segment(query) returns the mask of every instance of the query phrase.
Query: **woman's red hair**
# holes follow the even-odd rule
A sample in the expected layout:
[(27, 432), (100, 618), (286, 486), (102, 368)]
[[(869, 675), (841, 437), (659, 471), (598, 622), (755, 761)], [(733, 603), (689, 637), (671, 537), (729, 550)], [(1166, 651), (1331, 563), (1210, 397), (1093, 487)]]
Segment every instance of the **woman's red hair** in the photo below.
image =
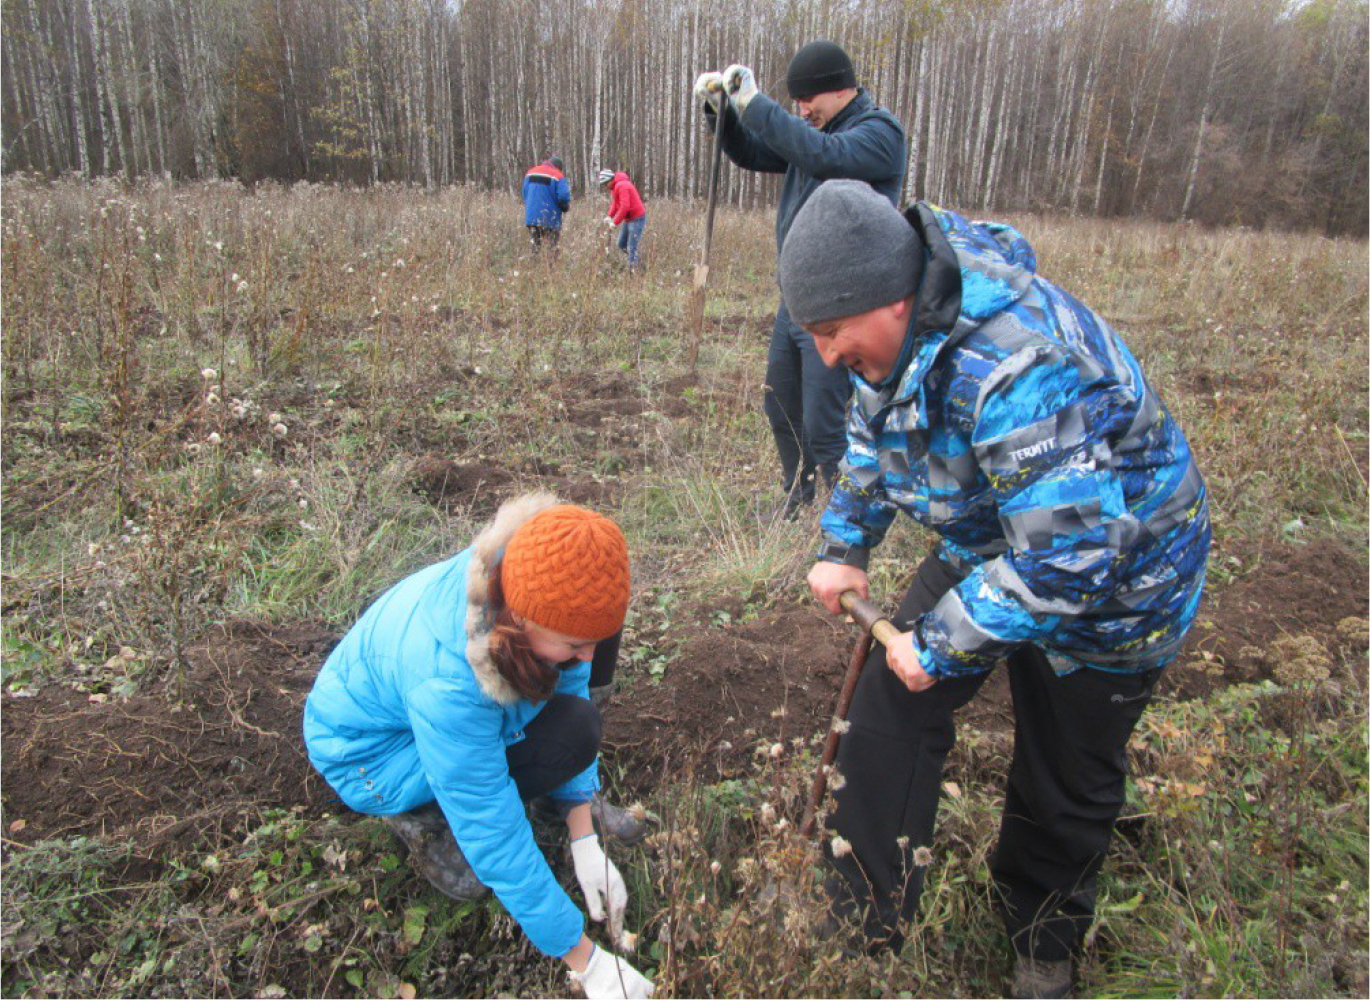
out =
[(554, 691), (560, 675), (557, 669), (545, 663), (533, 654), (526, 632), (516, 621), (513, 613), (506, 605), (501, 580), (500, 566), (496, 566), (490, 576), (490, 597), (496, 612), (495, 624), (490, 637), (489, 648), (492, 660), (501, 676), (525, 699), (540, 702), (548, 700)]

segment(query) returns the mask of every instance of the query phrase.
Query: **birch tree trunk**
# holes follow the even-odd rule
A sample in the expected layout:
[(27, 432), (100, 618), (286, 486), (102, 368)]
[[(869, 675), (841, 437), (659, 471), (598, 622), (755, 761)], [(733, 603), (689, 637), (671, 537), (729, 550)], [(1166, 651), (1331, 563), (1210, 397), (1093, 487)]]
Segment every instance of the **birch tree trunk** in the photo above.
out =
[(1184, 196), (1180, 214), (1181, 220), (1189, 220), (1201, 161), (1210, 112), (1213, 104), (1214, 90), (1219, 64), (1221, 60), (1226, 29), (1226, 21), (1219, 16), (1217, 39), (1213, 47), (1213, 56), (1210, 62), (1203, 107), (1201, 111), (1192, 155), (1190, 161)]

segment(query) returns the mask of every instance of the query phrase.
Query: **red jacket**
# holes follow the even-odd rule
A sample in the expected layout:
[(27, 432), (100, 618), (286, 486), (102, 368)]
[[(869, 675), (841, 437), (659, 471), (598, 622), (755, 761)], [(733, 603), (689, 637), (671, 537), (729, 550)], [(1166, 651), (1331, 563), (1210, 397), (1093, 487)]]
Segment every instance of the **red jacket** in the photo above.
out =
[(616, 225), (626, 221), (633, 221), (645, 215), (645, 208), (638, 191), (625, 172), (617, 171), (610, 183), (611, 201), (608, 211), (608, 216)]

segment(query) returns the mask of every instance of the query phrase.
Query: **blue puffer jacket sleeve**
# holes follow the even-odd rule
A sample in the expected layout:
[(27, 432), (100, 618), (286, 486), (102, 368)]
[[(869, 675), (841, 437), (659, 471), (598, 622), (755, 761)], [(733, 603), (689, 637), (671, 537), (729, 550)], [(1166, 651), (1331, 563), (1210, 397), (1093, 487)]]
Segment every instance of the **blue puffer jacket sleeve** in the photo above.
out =
[(555, 188), (557, 204), (563, 213), (569, 210), (571, 202), (569, 184), (564, 177), (557, 181)]
[(536, 843), (517, 789), (508, 771), (501, 731), (502, 712), (498, 705), (450, 679), (437, 676), (409, 690), (406, 701), (417, 750), (434, 793), (466, 857), (480, 881), (490, 887), (536, 947), (550, 956), (560, 957), (575, 946), (583, 932), (583, 915), (558, 883)]

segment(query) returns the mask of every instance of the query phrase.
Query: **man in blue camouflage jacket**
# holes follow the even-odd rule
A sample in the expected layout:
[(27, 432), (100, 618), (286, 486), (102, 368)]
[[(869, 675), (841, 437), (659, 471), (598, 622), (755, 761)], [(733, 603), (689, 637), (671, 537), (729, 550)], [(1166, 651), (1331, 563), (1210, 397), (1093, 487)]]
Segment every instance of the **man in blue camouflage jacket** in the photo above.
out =
[(992, 875), (1016, 956), (1015, 995), (1068, 996), (1073, 962), (1092, 919), (1097, 875), (1124, 798), (1126, 743), (1164, 666), (1176, 657), (1200, 602), (1210, 538), (1205, 488), (1184, 436), (1116, 332), (1085, 305), (1037, 274), (1034, 251), (1017, 231), (918, 203), (902, 214), (864, 184), (836, 180), (822, 185), (796, 217), (781, 254), (780, 277), (786, 305), (829, 365), (846, 364), (855, 384), (841, 474), (821, 523), (825, 541), (808, 579), (814, 595), (834, 614), (843, 590), (867, 594), (866, 561), (900, 509), (941, 535), (938, 549), (922, 563), (894, 619), (903, 633), (866, 663), (837, 760), (839, 792), (829, 825), (842, 839), (828, 886), (838, 917), (860, 912), (872, 947), (901, 942), (901, 923), (914, 915), (933, 831), (943, 763), (954, 741), (953, 711), (970, 700), (998, 660), (1006, 658), (1016, 717), (1015, 748)]

